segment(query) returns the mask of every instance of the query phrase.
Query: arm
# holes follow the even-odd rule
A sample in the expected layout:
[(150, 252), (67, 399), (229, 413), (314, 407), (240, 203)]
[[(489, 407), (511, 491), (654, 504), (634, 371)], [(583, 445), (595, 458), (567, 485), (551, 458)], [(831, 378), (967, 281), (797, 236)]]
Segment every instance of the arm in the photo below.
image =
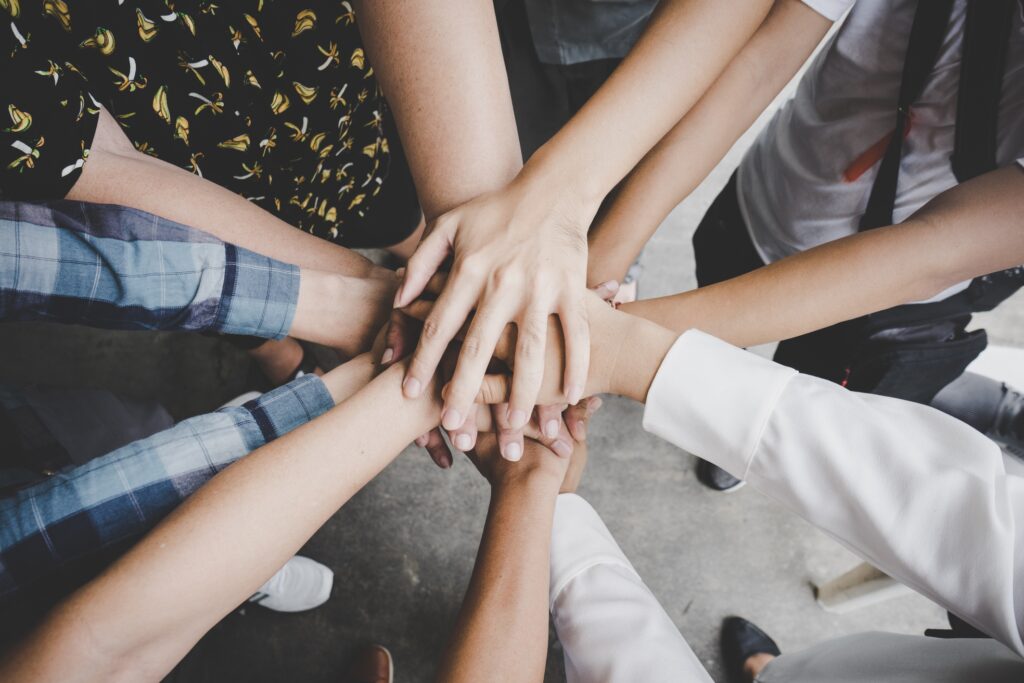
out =
[(557, 498), (551, 547), (550, 605), (553, 623), (564, 651), (567, 678), (570, 683), (605, 681), (609, 683), (631, 683), (635, 681), (711, 681), (705, 669), (656, 598), (643, 582), (595, 510), (581, 497), (568, 493)]
[(66, 198), (100, 204), (114, 204), (139, 209), (215, 235), (226, 242), (299, 266), (340, 273), (356, 277), (367, 277), (375, 271), (373, 264), (359, 254), (296, 229), (234, 193), (187, 171), (137, 151), (107, 112), (101, 109), (91, 150), (80, 176)]
[(479, 0), (416, 0), (362, 0), (355, 2), (360, 31), (375, 71), (393, 112), (425, 216), (430, 221), (450, 209), (485, 192), (502, 187), (519, 171), (522, 161), (506, 74), (498, 37), (493, 3)]
[(681, 336), (662, 364), (647, 397), (644, 419), (645, 429), (721, 467), (793, 510), (884, 572), (920, 592), (1020, 654), (1024, 652), (1024, 552), (1024, 530), (1019, 522), (1024, 511), (1024, 479), (1007, 471), (999, 446), (968, 426), (929, 407), (885, 397), (850, 392), (830, 382), (803, 375), (693, 330)]
[[(212, 479), (112, 567), (57, 608), (29, 638), (9, 656), (0, 671), (4, 681), (92, 681), (155, 679), (164, 675), (204, 633), (272, 574), (345, 502), (393, 459), (410, 440), (436, 424), (440, 412), (432, 390), (416, 401), (403, 398), (399, 389), (403, 368), (395, 365), (322, 417), (257, 450)], [(186, 595), (167, 592), (163, 587), (182, 582), (195, 588)], [(384, 431), (377, 427), (384, 421), (396, 427)]]
[(369, 348), (374, 334), (384, 323), (396, 282), (393, 277), (360, 278), (298, 267), (222, 242), (214, 236), (141, 211), (118, 206), (65, 202), (46, 203), (0, 202), (0, 238), (0, 293), (0, 320), (42, 320), (110, 328), (210, 331), (278, 339), (287, 334), (339, 348), (353, 355)]
[[(543, 679), (547, 641), (547, 608), (549, 552), (555, 502), (568, 460), (558, 457), (536, 442), (528, 441), (522, 461), (504, 468), (505, 473), (493, 478), (491, 501), (473, 575), (461, 608), (452, 638), (445, 652), (437, 680), (452, 683), (483, 681), (539, 681)], [(481, 438), (477, 458), (487, 451), (493, 460), (496, 443), (490, 438)]]
[(588, 283), (592, 285), (611, 279), (620, 280), (646, 242), (673, 208), (693, 191), (792, 78), (829, 29), (832, 22), (799, 0), (778, 0), (754, 35), (705, 94), (635, 167), (614, 192), (610, 205), (598, 215), (589, 233)]
[(510, 320), (518, 325), (518, 362), (510, 404), (513, 428), (525, 422), (536, 401), (541, 382), (547, 316), (557, 314), (564, 331), (568, 361), (559, 400), (574, 403), (582, 396), (587, 374), (589, 345), (584, 292), (586, 277), (586, 231), (602, 198), (698, 100), (754, 32), (771, 7), (769, 0), (729, 3), (706, 0), (674, 0), (661, 2), (644, 35), (612, 76), (569, 123), (531, 158), (514, 180), (499, 191), (483, 195), (440, 216), (411, 260), (395, 303), (403, 307), (418, 296), (449, 253), (454, 253), (452, 274), (429, 320), (412, 360), (405, 388), (412, 397), (433, 373), (445, 349), (475, 307), (476, 311), (446, 397), (444, 427), (456, 430), (465, 420), (502, 329)]
[(1024, 231), (1020, 230), (1024, 213), (1024, 170), (1016, 165), (980, 176), (940, 194), (904, 223), (853, 235), (789, 257), (732, 280), (676, 295), (636, 302), (622, 308), (680, 333), (695, 326), (738, 346), (749, 346), (794, 337), (838, 322), (905, 303), (927, 299), (964, 280), (1024, 263)]

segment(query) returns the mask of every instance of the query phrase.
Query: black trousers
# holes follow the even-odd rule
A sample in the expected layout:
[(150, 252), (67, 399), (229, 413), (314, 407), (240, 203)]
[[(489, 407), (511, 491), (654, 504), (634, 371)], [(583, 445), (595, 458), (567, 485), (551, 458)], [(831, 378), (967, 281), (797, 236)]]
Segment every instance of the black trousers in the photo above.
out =
[[(941, 302), (899, 306), (780, 342), (774, 360), (804, 373), (842, 384), (850, 389), (927, 403), (945, 386), (959, 376), (987, 345), (985, 330), (965, 331), (973, 312), (990, 310), (1024, 284), (1024, 269), (1019, 268), (975, 279), (968, 289)], [(753, 244), (739, 208), (735, 174), (707, 212), (693, 238), (698, 285), (705, 286), (749, 272), (764, 265)]]

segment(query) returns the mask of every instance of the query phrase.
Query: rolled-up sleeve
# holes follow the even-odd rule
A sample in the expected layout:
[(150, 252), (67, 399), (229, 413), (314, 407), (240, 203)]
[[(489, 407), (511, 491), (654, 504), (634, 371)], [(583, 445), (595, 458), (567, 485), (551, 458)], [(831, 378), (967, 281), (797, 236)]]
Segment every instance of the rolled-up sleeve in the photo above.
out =
[(62, 201), (49, 203), (0, 202), (0, 320), (40, 320), (121, 329), (209, 331), (276, 339), (286, 336), (293, 320), (298, 299), (300, 272), (295, 266), (222, 242), (214, 236), (141, 211), (117, 206)]

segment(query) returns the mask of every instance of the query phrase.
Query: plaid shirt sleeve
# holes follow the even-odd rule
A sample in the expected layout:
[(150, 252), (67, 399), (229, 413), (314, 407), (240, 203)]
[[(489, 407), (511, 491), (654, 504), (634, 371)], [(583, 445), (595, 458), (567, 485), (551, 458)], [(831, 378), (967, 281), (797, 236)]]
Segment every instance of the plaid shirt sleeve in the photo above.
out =
[(286, 336), (295, 314), (300, 279), (299, 268), (223, 242), (211, 235), (138, 210), (117, 206), (58, 201), (49, 203), (0, 202), (0, 320), (49, 321), (122, 329), (211, 331), (276, 339)]
[(58, 586), (72, 586), (86, 579), (115, 553), (124, 550), (214, 475), (248, 453), (328, 411), (335, 404), (322, 381), (314, 375), (306, 375), (239, 407), (230, 407), (182, 421), (174, 427), (125, 446), (78, 467), (69, 468), (0, 500), (0, 610), (16, 596), (23, 600), (28, 594), (45, 601)]

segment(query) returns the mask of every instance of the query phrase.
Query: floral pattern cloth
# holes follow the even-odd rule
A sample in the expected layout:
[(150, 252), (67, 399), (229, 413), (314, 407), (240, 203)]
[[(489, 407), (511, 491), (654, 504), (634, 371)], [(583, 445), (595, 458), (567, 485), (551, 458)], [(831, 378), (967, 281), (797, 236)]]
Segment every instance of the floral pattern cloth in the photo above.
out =
[[(0, 197), (37, 200), (63, 198), (77, 180), (87, 160), (101, 105), (111, 114), (139, 151), (158, 157), (234, 191), (299, 228), (332, 240), (361, 245), (396, 242), (403, 235), (374, 237), (371, 216), (378, 204), (395, 164), (400, 166), (393, 182), (407, 187), (396, 195), (407, 205), (416, 201), (402, 157), (392, 153), (386, 104), (363, 51), (350, 2), (334, 0), (225, 0), (0, 0), (0, 17), (10, 20), (0, 39), (0, 56), (5, 62), (0, 79)], [(403, 212), (406, 232), (414, 227), (418, 209)]]

